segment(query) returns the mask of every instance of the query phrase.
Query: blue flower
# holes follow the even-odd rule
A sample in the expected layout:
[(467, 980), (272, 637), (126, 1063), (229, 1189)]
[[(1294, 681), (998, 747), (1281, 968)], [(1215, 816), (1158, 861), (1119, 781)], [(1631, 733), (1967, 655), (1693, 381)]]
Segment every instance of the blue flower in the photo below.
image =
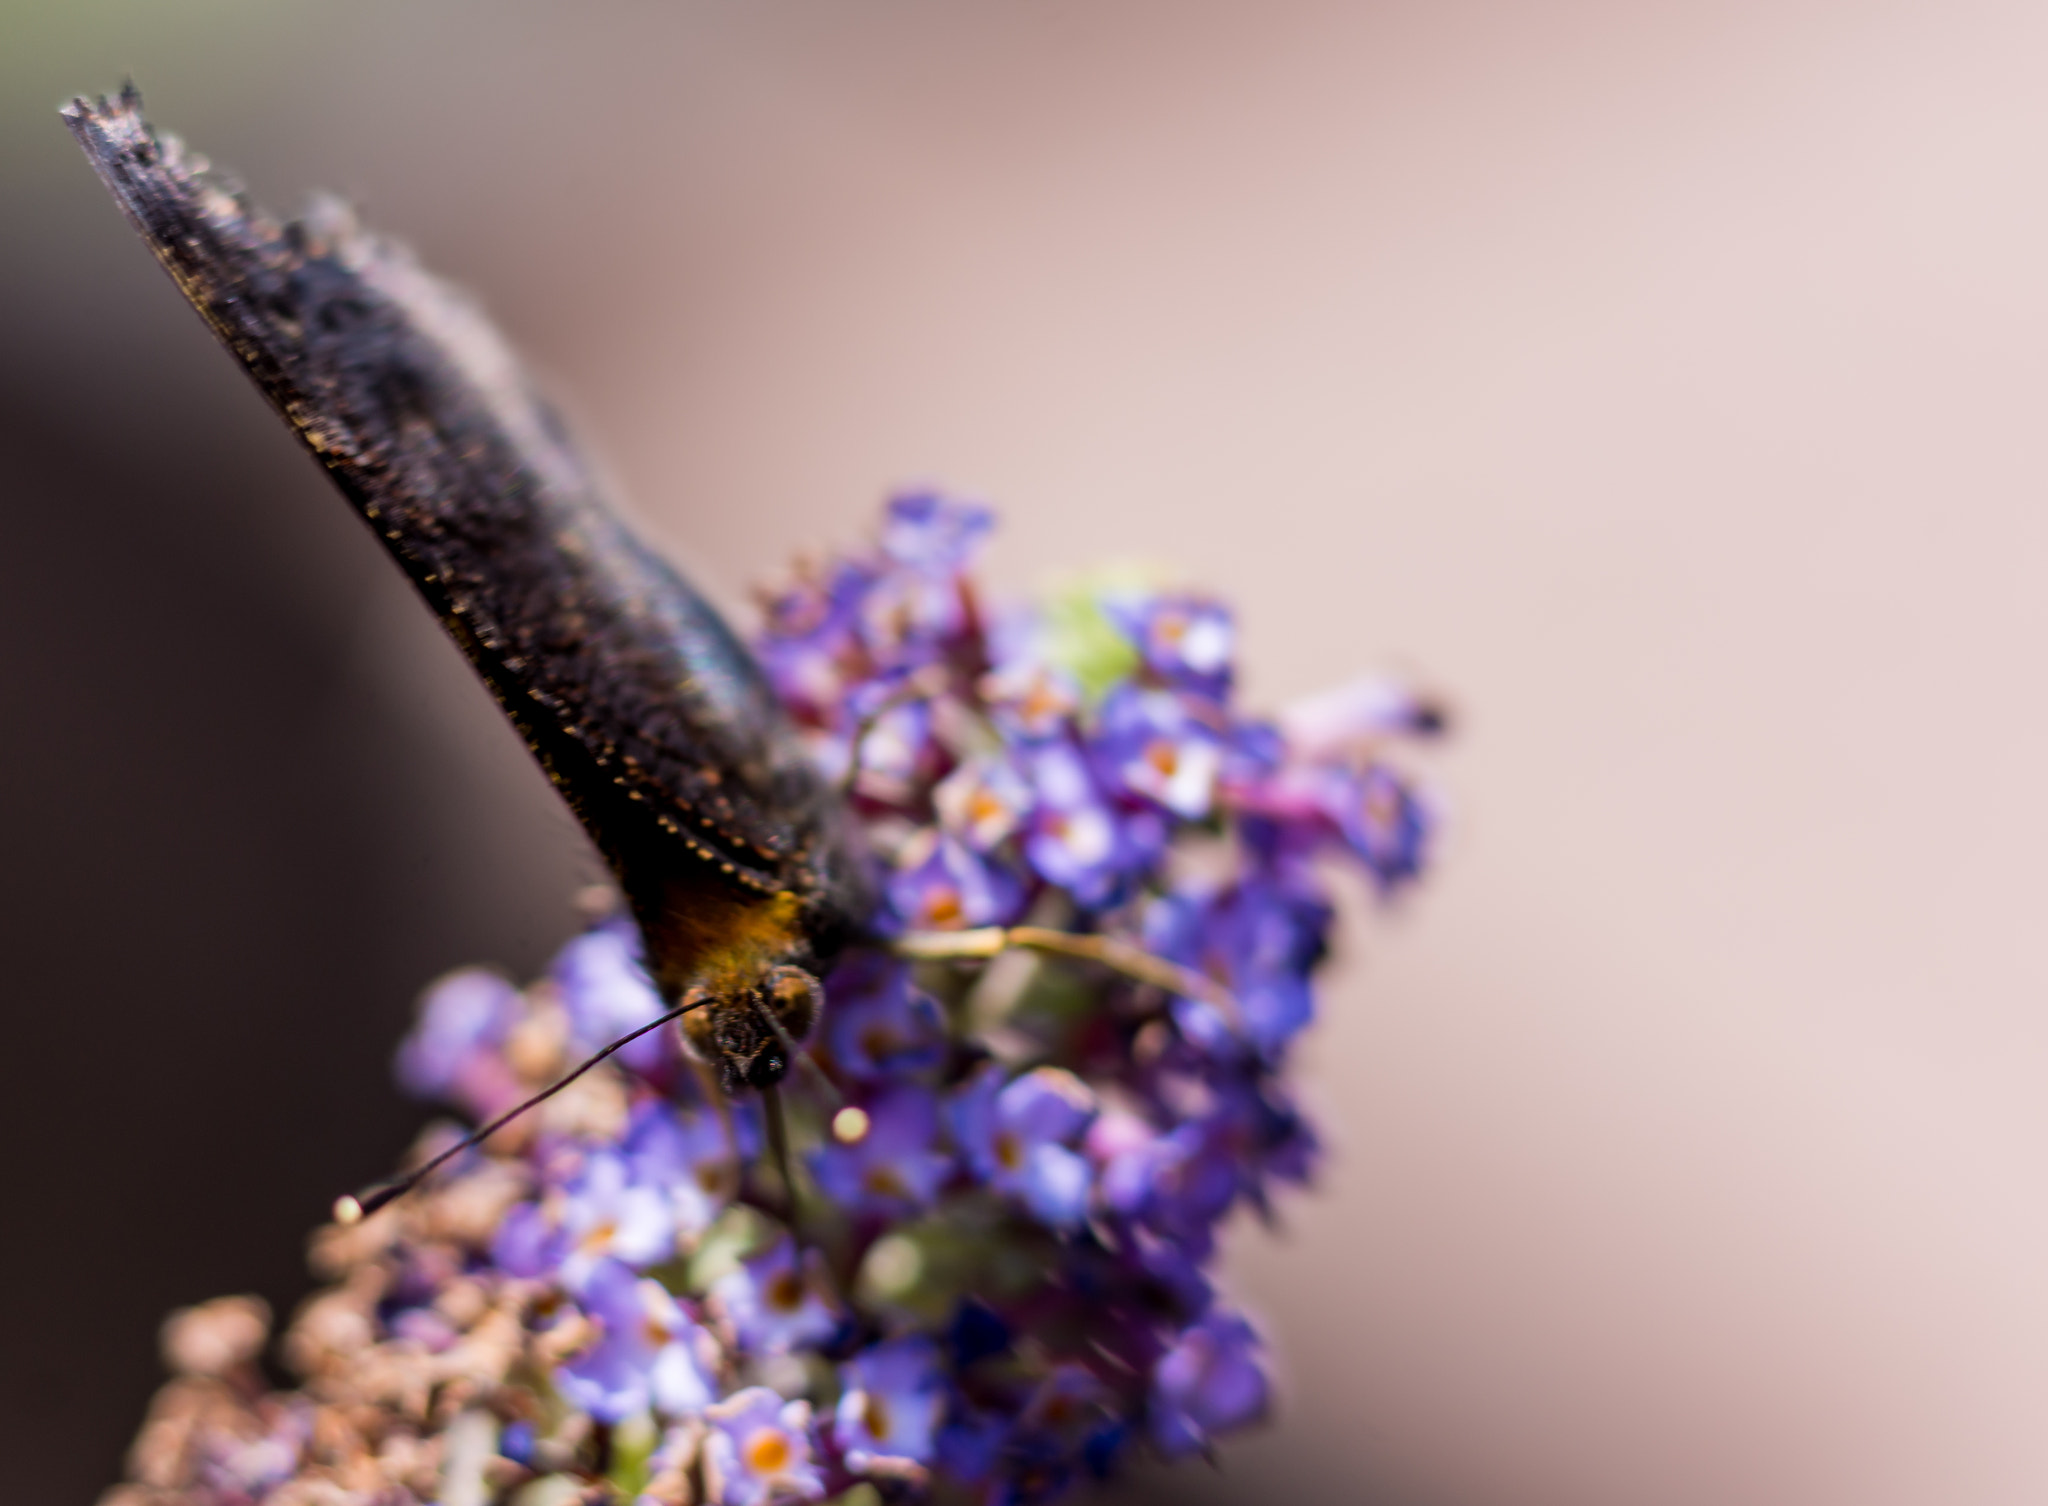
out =
[(582, 1172), (568, 1187), (560, 1221), (566, 1247), (560, 1268), (561, 1280), (573, 1290), (581, 1289), (600, 1265), (614, 1260), (639, 1269), (664, 1261), (675, 1251), (677, 1225), (666, 1182), (651, 1184), (636, 1181), (626, 1157), (613, 1151), (595, 1151), (587, 1157)]
[(1263, 1415), (1269, 1402), (1269, 1384), (1257, 1357), (1260, 1342), (1247, 1321), (1236, 1313), (1214, 1311), (1187, 1329), (1154, 1367), (1151, 1392), (1151, 1429), (1154, 1442), (1169, 1458), (1200, 1450), (1214, 1435), (1255, 1421)]
[(951, 1166), (950, 1158), (934, 1149), (940, 1127), (937, 1102), (929, 1090), (909, 1083), (883, 1089), (864, 1104), (865, 1130), (854, 1144), (830, 1142), (813, 1153), (811, 1164), (821, 1190), (837, 1205), (855, 1214), (885, 1216), (910, 1214), (930, 1206)]
[(712, 1426), (704, 1442), (706, 1483), (711, 1499), (721, 1506), (750, 1506), (775, 1499), (816, 1500), (824, 1495), (824, 1482), (813, 1461), (810, 1410), (807, 1401), (785, 1401), (772, 1390), (758, 1386), (746, 1388), (706, 1411)]
[[(1216, 890), (1194, 885), (1154, 897), (1145, 910), (1142, 933), (1150, 950), (1222, 982), (1232, 991), (1249, 1041), (1271, 1061), (1313, 1017), (1311, 974), (1324, 955), (1333, 912), (1308, 875), (1277, 867)], [(1173, 1017), (1185, 1037), (1203, 1051), (1220, 1058), (1237, 1054), (1239, 1037), (1210, 1002), (1183, 998), (1173, 1001)]]
[(1238, 1193), (1241, 1168), (1232, 1161), (1227, 1144), (1197, 1123), (1183, 1123), (1166, 1132), (1126, 1137), (1122, 1144), (1097, 1150), (1103, 1156), (1102, 1195), (1106, 1207), (1118, 1214), (1141, 1222), (1162, 1236), (1183, 1242), (1189, 1249), (1206, 1254), (1214, 1226), (1228, 1210)]
[(849, 740), (858, 728), (859, 778), (857, 788), (863, 797), (898, 805), (912, 802), (916, 788), (935, 774), (943, 754), (935, 735), (932, 706), (926, 698), (893, 701), (903, 687), (895, 682), (873, 682), (864, 693), (846, 697), (845, 712)]
[(509, 1106), (521, 1095), (522, 1083), (504, 1059), (501, 1047), (524, 1011), (520, 992), (500, 974), (481, 968), (464, 968), (445, 975), (421, 996), (416, 1024), (399, 1046), (394, 1069), (402, 1088), (418, 1097), (453, 1102), (482, 1118)]
[(1340, 843), (1360, 861), (1385, 894), (1420, 876), (1438, 820), (1434, 811), (1407, 779), (1383, 762), (1307, 761), (1290, 746), (1286, 758), (1276, 763), (1259, 756), (1243, 757), (1247, 749), (1241, 744), (1226, 761), (1222, 790), (1229, 805), (1241, 815), (1247, 846), (1270, 859), (1294, 861), (1328, 842)]
[(1093, 907), (1107, 902), (1120, 880), (1135, 866), (1140, 850), (1132, 824), (1117, 811), (1100, 787), (1080, 749), (1068, 741), (1051, 741), (1022, 750), (1022, 760), (1037, 794), (1023, 846), (1032, 869), (1046, 882), (1071, 893), (1078, 902)]
[(1132, 1229), (1123, 1251), (1141, 1274), (1174, 1309), (1192, 1319), (1206, 1312), (1215, 1294), (1202, 1263), (1213, 1248), (1212, 1240), (1192, 1242), (1155, 1235), (1141, 1228)]
[(1085, 1218), (1093, 1177), (1087, 1159), (1072, 1148), (1097, 1112), (1093, 1094), (1076, 1076), (1060, 1068), (1040, 1067), (1005, 1083), (1002, 1068), (991, 1065), (970, 1081), (951, 1103), (954, 1137), (978, 1177), (993, 1189), (1020, 1200), (1041, 1221), (1055, 1229), (1072, 1230)]
[(1030, 812), (1034, 796), (1029, 784), (1008, 756), (984, 755), (963, 760), (933, 791), (933, 801), (942, 829), (969, 847), (983, 853), (991, 851), (1018, 830)]
[(928, 830), (906, 847), (888, 887), (892, 911), (911, 930), (944, 930), (1005, 923), (1014, 918), (1023, 900), (1022, 883), (1003, 862), (986, 857), (949, 836)]
[(728, 1108), (725, 1122), (708, 1110), (681, 1111), (661, 1100), (647, 1099), (634, 1108), (623, 1147), (631, 1179), (638, 1185), (659, 1188), (666, 1195), (675, 1232), (683, 1238), (695, 1238), (724, 1209), (738, 1188), (740, 1166), (754, 1153), (753, 1105), (739, 1103)]
[(820, 569), (803, 570), (785, 590), (768, 598), (766, 625), (755, 647), (761, 664), (782, 700), (801, 721), (823, 725), (834, 725), (850, 689), (861, 681), (870, 667), (856, 633), (861, 603), (873, 578), (869, 571), (851, 561), (838, 561)]
[(712, 1290), (742, 1349), (753, 1354), (784, 1353), (823, 1342), (838, 1331), (841, 1319), (819, 1294), (818, 1285), (792, 1240), (786, 1237), (715, 1282)]
[(1387, 738), (1400, 736), (1427, 737), (1442, 731), (1445, 717), (1441, 707), (1404, 682), (1383, 676), (1365, 676), (1289, 704), (1280, 714), (1279, 725), (1292, 756), (1308, 763), (1344, 762), (1373, 749)]
[(977, 690), (992, 721), (1008, 740), (1017, 745), (1027, 745), (1068, 734), (1082, 702), (1079, 687), (1064, 670), (1026, 655), (1004, 661), (984, 676)]
[[(1359, 682), (1259, 722), (1232, 707), (1234, 624), (1222, 604), (1193, 593), (1131, 589), (1128, 576), (1081, 577), (1033, 610), (987, 612), (962, 570), (991, 527), (985, 511), (921, 492), (896, 498), (872, 547), (805, 568), (768, 602), (758, 656), (820, 769), (844, 781), (863, 737), (849, 813), (871, 836), (882, 903), (824, 980), (830, 1003), (808, 1048), (847, 1104), (834, 1116), (803, 1077), (788, 1085), (788, 1149), (809, 1175), (793, 1209), (741, 1175), (764, 1152), (759, 1099), (703, 1101), (670, 1033), (648, 1036), (597, 1077), (596, 1113), (548, 1116), (421, 1188), (416, 1210), (322, 1247), (383, 1281), (368, 1335), (343, 1355), (320, 1322), (291, 1337), (343, 1385), (368, 1366), (365, 1436), (393, 1427), (443, 1442), (417, 1411), (440, 1377), (488, 1360), (461, 1425), (531, 1471), (644, 1481), (641, 1506), (687, 1491), (721, 1506), (776, 1506), (871, 1482), (884, 1498), (1023, 1506), (1117, 1465), (1140, 1439), (1180, 1456), (1261, 1415), (1270, 1395), (1256, 1334), (1211, 1287), (1221, 1225), (1243, 1201), (1264, 1216), (1279, 1185), (1307, 1179), (1319, 1149), (1280, 1069), (1309, 1018), (1332, 916), (1324, 860), (1342, 855), (1393, 891), (1430, 858), (1439, 813), (1389, 758), (1390, 743), (1436, 730), (1435, 710), (1391, 682)], [(618, 914), (563, 947), (546, 984), (523, 991), (481, 970), (450, 975), (429, 991), (397, 1064), (406, 1087), (485, 1115), (535, 1090), (564, 1047), (592, 1052), (662, 1013), (635, 924)], [(1233, 1002), (1176, 996), (1094, 965), (974, 982), (972, 967), (904, 962), (886, 944), (897, 932), (1016, 924), (1123, 936), (1227, 989)], [(254, 1499), (329, 1465), (312, 1448), (313, 1399), (263, 1397), (195, 1445), (170, 1493)], [(735, 1376), (834, 1397), (824, 1417), (759, 1385), (718, 1400)], [(1034, 978), (1017, 1028), (975, 1029), (1008, 1016), (1005, 983)], [(663, 1283), (700, 1280), (720, 1269), (701, 1305)], [(626, 1423), (608, 1467), (597, 1425)]]
[[(642, 937), (630, 917), (619, 915), (607, 919), (561, 947), (550, 968), (570, 1017), (572, 1038), (578, 1052), (587, 1055), (659, 1017), (666, 1008), (644, 966)], [(675, 1050), (669, 1031), (656, 1031), (621, 1049), (616, 1059), (637, 1072), (650, 1073), (672, 1058)]]
[(1269, 1074), (1223, 1078), (1212, 1084), (1213, 1106), (1202, 1121), (1204, 1132), (1239, 1171), (1241, 1187), (1263, 1211), (1266, 1199), (1265, 1184), (1269, 1179), (1298, 1183), (1308, 1181), (1320, 1153), (1320, 1145), (1306, 1116), (1286, 1097), (1281, 1083)]
[(1223, 759), (1223, 743), (1214, 725), (1194, 714), (1186, 697), (1170, 692), (1127, 683), (1112, 690), (1102, 706), (1096, 744), (1099, 758), (1125, 790), (1154, 802), (1184, 820), (1202, 820), (1210, 812)]
[(1325, 953), (1332, 913), (1329, 904), (1305, 885), (1287, 882), (1284, 878), (1253, 876), (1231, 890), (1218, 916), (1226, 975), (1232, 982), (1247, 1031), (1256, 1045), (1271, 1058), (1313, 1017), (1310, 975)]
[(961, 569), (993, 527), (993, 516), (984, 509), (925, 493), (900, 496), (891, 502), (882, 533), (880, 558), (859, 602), (859, 633), (873, 665), (884, 672), (900, 671), (944, 659), (961, 638), (975, 628), (975, 617)]
[(1163, 683), (1220, 701), (1228, 697), (1232, 681), (1235, 632), (1230, 610), (1218, 601), (1188, 594), (1173, 594), (1139, 598), (1108, 596), (1101, 603), (1106, 614), (1130, 637), (1147, 669)]
[(928, 574), (950, 575), (961, 571), (994, 529), (994, 514), (985, 507), (953, 500), (933, 492), (912, 492), (894, 497), (888, 505), (881, 541), (882, 550), (890, 560)]
[(510, 1209), (491, 1239), (490, 1264), (510, 1275), (522, 1279), (537, 1279), (551, 1276), (558, 1268), (565, 1252), (565, 1242), (558, 1224), (537, 1204), (525, 1201)]
[(1412, 789), (1384, 765), (1373, 764), (1361, 771), (1333, 813), (1346, 840), (1383, 890), (1391, 890), (1420, 875), (1432, 830), (1428, 811)]
[(946, 1023), (935, 1000), (911, 983), (909, 965), (874, 952), (857, 951), (841, 962), (826, 982), (830, 1006), (824, 1020), (832, 1061), (842, 1074), (863, 1081), (908, 1080), (936, 1068), (943, 1060), (947, 1040)]
[(971, 1488), (988, 1484), (1001, 1463), (1010, 1431), (1009, 1423), (993, 1415), (956, 1405), (934, 1442), (938, 1465), (953, 1479)]
[(716, 1347), (710, 1336), (693, 1321), (659, 1282), (641, 1278), (617, 1259), (598, 1263), (579, 1295), (579, 1305), (602, 1329), (595, 1343), (562, 1365), (555, 1378), (564, 1398), (603, 1422), (616, 1423), (652, 1407), (666, 1417), (700, 1412), (715, 1399)]
[(882, 1343), (853, 1358), (841, 1369), (844, 1387), (835, 1417), (834, 1435), (850, 1470), (864, 1474), (903, 1460), (925, 1465), (933, 1459), (946, 1395), (935, 1346), (924, 1338), (905, 1338)]

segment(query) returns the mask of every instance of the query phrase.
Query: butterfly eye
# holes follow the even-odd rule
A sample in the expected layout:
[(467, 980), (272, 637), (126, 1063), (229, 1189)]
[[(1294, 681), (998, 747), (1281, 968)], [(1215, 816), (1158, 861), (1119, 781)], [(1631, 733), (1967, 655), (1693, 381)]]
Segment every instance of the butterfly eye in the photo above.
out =
[(806, 970), (792, 966), (781, 966), (772, 970), (764, 980), (764, 990), (769, 1006), (778, 1022), (791, 1038), (801, 1041), (809, 1035), (822, 1003), (822, 989), (817, 979)]

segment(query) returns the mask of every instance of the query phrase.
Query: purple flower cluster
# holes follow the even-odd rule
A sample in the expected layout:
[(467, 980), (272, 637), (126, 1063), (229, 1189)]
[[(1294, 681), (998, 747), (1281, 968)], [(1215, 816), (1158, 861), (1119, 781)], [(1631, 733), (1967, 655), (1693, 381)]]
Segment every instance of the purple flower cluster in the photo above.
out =
[[(1211, 1285), (1216, 1230), (1241, 1203), (1264, 1214), (1275, 1186), (1307, 1179), (1317, 1143), (1283, 1076), (1291, 1042), (1310, 1021), (1332, 919), (1329, 859), (1350, 860), (1389, 894), (1420, 873), (1437, 823), (1430, 805), (1388, 754), (1438, 725), (1428, 705), (1392, 682), (1365, 681), (1260, 721), (1233, 706), (1235, 623), (1213, 598), (1119, 580), (1083, 583), (1032, 609), (991, 613), (964, 571), (993, 524), (984, 510), (922, 493), (893, 501), (876, 546), (807, 567), (768, 600), (757, 652), (822, 767), (843, 782), (884, 876), (877, 942), (839, 960), (805, 1069), (784, 1083), (796, 1196), (765, 1195), (759, 1105), (719, 1098), (671, 1035), (651, 1035), (537, 1110), (435, 1186), (324, 1246), (343, 1283), (302, 1317), (286, 1347), (309, 1385), (238, 1442), (245, 1480), (343, 1479), (343, 1465), (319, 1453), (326, 1409), (348, 1417), (392, 1499), (481, 1499), (550, 1474), (641, 1502), (736, 1505), (847, 1497), (1008, 1503), (1046, 1499), (1079, 1474), (1106, 1474), (1135, 1449), (1183, 1456), (1265, 1413), (1270, 1388), (1257, 1331)], [(505, 1108), (587, 1052), (662, 1012), (630, 924), (613, 915), (567, 945), (544, 980), (525, 989), (472, 969), (431, 988), (397, 1063), (405, 1087), (479, 1118)], [(913, 934), (1014, 926), (1116, 942), (1206, 981), (1187, 995), (1057, 948), (1007, 951), (991, 960), (908, 962), (888, 942)]]

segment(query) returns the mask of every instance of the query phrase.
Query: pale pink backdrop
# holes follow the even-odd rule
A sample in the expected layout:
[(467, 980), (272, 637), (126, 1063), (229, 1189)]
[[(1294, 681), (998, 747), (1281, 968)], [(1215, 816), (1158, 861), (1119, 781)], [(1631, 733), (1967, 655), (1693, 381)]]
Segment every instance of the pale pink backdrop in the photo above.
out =
[[(1370, 665), (1419, 671), (1463, 712), (1440, 778), (1457, 820), (1434, 881), (1394, 918), (1357, 915), (1309, 1067), (1333, 1147), (1322, 1189), (1286, 1204), (1284, 1237), (1240, 1229), (1229, 1261), (1287, 1376), (1278, 1425), (1164, 1489), (1184, 1499), (1403, 1499), (1529, 1506), (2030, 1506), (2048, 1490), (2048, 550), (2048, 9), (2029, 4), (1167, 3), (264, 6), (219, 0), (177, 25), (140, 6), (46, 27), (84, 87), (135, 66), (159, 116), (242, 167), (270, 199), (339, 187), (474, 286), (543, 364), (657, 535), (732, 604), (795, 545), (857, 535), (887, 486), (929, 479), (991, 500), (1005, 519), (989, 568), (1010, 588), (1103, 556), (1166, 560), (1240, 605), (1248, 694), (1269, 705)], [(460, 693), (454, 662), (396, 598), (370, 661), (396, 663), (391, 690), (477, 745), (481, 768), (534, 810), (538, 783)], [(568, 838), (541, 821), (510, 859)]]

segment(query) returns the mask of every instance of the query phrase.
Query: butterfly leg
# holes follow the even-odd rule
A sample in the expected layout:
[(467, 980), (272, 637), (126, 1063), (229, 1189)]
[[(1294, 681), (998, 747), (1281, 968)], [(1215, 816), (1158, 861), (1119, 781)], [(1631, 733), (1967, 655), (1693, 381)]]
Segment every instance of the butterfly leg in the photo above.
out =
[(691, 1048), (686, 1037), (681, 1040), (681, 1055), (696, 1078), (700, 1094), (719, 1120), (728, 1155), (732, 1189), (737, 1189), (744, 1179), (746, 1162), (730, 1100), (713, 1066)]

